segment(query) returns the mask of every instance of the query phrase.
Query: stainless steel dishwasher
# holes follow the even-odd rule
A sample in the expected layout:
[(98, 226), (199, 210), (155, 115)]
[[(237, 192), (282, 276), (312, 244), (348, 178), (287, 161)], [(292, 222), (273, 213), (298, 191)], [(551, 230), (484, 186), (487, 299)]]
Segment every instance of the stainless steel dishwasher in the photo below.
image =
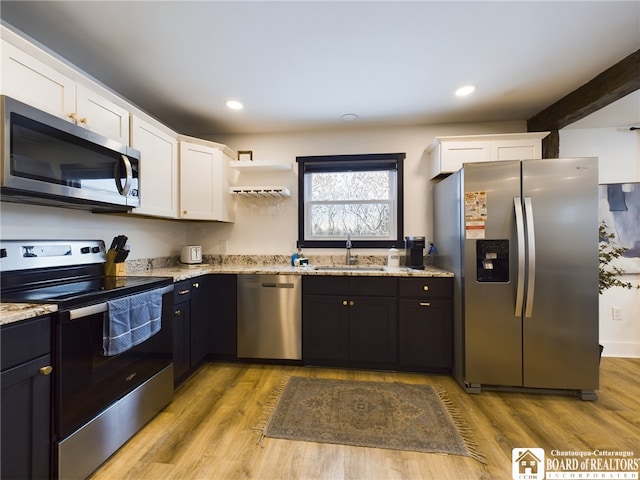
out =
[(301, 291), (301, 275), (239, 274), (237, 286), (237, 354), (240, 358), (302, 360)]

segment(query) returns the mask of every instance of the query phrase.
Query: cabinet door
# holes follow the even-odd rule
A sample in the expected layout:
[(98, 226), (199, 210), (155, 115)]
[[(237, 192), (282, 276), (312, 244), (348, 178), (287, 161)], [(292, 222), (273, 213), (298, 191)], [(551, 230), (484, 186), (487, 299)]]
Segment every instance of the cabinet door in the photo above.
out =
[(0, 478), (39, 479), (50, 479), (49, 465), (52, 438), (51, 433), (51, 375), (41, 373), (40, 369), (52, 365), (50, 355), (45, 355), (0, 373), (1, 397), (1, 455)]
[(385, 297), (352, 297), (349, 301), (349, 361), (354, 362), (359, 362), (391, 367), (397, 365), (397, 340), (398, 336), (397, 329), (397, 304), (395, 298)]
[(213, 148), (180, 141), (180, 219), (215, 220), (214, 201), (214, 191), (215, 165), (216, 157), (220, 155), (219, 151)]
[(348, 310), (346, 296), (314, 295), (303, 295), (303, 359), (305, 363), (325, 365), (345, 365), (349, 355), (349, 347)]
[(190, 321), (190, 306), (188, 301), (174, 304), (173, 326), (174, 366), (174, 382), (176, 386), (189, 370), (190, 366), (190, 331), (189, 327)]
[(215, 312), (209, 333), (210, 337), (210, 353), (216, 357), (229, 358), (235, 358), (237, 355), (237, 290), (236, 275), (223, 275), (212, 276), (211, 285), (211, 290), (209, 294), (213, 300), (212, 310)]
[(214, 309), (213, 308), (213, 297), (209, 283), (209, 276), (203, 276), (192, 279), (191, 284), (190, 317), (190, 367), (192, 368), (197, 365), (205, 358), (209, 351), (209, 330), (213, 320)]
[(448, 372), (452, 365), (452, 304), (450, 300), (399, 299), (399, 365), (404, 368), (440, 372)]
[(132, 119), (132, 125), (131, 146), (141, 152), (139, 194), (141, 203), (140, 207), (133, 209), (131, 213), (169, 218), (177, 218), (178, 214), (178, 145), (177, 138), (135, 116)]
[(491, 158), (490, 142), (476, 141), (465, 141), (457, 142), (443, 142), (441, 148), (441, 156), (440, 160), (441, 172), (454, 172), (460, 169), (464, 163), (489, 161)]
[(521, 139), (519, 140), (498, 140), (492, 143), (491, 150), (492, 148), (491, 156), (492, 160), (498, 161), (509, 160), (537, 159), (542, 158), (541, 139)]
[(102, 96), (96, 91), (90, 89), (81, 84), (77, 84), (76, 91), (76, 115), (75, 119), (78, 124), (110, 139), (121, 143), (125, 145), (129, 145), (130, 135), (130, 115), (128, 111)]
[(1, 46), (2, 93), (23, 102), (45, 111), (51, 114), (71, 121), (70, 115), (75, 113), (76, 101), (75, 82), (52, 68), (5, 41), (2, 41)]

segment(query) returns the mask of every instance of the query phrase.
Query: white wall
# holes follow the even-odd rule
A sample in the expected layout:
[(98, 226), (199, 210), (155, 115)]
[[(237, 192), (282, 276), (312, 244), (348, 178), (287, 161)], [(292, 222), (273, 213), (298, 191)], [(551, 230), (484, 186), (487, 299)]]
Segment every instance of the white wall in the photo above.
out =
[(95, 214), (80, 210), (52, 207), (25, 205), (2, 202), (0, 206), (0, 234), (2, 239), (103, 239), (108, 246), (114, 236), (121, 234), (128, 235), (131, 248), (129, 259), (154, 258), (179, 254), (179, 247), (186, 242), (185, 233), (185, 224), (173, 221), (150, 219), (131, 216), (104, 214)]
[[(581, 156), (597, 156), (599, 160), (599, 183), (610, 183), (640, 182), (640, 131), (631, 132), (628, 128), (604, 128), (600, 129), (565, 129), (560, 132), (560, 157)], [(605, 346), (604, 356), (640, 357), (640, 290), (630, 290), (617, 287), (606, 290), (600, 297), (600, 343)], [(622, 280), (640, 284), (640, 274), (623, 275)], [(613, 321), (612, 314), (612, 307), (622, 308), (622, 319)]]
[[(425, 150), (435, 136), (492, 133), (509, 133), (526, 131), (526, 122), (491, 122), (470, 124), (368, 128), (346, 125), (344, 129), (336, 131), (276, 134), (236, 135), (209, 139), (228, 145), (233, 150), (253, 150), (253, 160), (293, 163), (293, 171), (282, 173), (240, 173), (237, 178), (237, 185), (254, 185), (262, 182), (266, 185), (285, 185), (291, 188), (293, 196), (280, 202), (257, 200), (238, 199), (236, 223), (232, 225), (194, 224), (187, 226), (188, 241), (203, 245), (204, 253), (221, 253), (221, 241), (226, 241), (226, 252), (230, 254), (290, 254), (297, 237), (298, 196), (296, 156), (315, 155), (384, 153), (407, 153), (404, 168), (404, 231), (406, 236), (431, 236), (431, 194)], [(355, 253), (371, 253), (386, 254), (386, 249), (370, 250), (361, 250)], [(321, 253), (317, 250), (304, 250), (306, 254)], [(333, 253), (322, 249), (323, 254)]]

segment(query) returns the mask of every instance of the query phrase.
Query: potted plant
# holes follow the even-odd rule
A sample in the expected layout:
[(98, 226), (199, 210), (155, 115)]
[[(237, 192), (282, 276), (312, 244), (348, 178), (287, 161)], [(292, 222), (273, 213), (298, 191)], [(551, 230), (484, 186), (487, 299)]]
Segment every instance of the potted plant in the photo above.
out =
[(602, 294), (604, 290), (614, 287), (620, 287), (628, 289), (636, 288), (640, 288), (640, 285), (634, 285), (630, 282), (624, 282), (618, 277), (625, 272), (622, 268), (610, 264), (612, 261), (623, 256), (627, 248), (618, 246), (613, 240), (615, 239), (615, 233), (609, 232), (606, 223), (602, 221), (599, 226), (599, 293)]

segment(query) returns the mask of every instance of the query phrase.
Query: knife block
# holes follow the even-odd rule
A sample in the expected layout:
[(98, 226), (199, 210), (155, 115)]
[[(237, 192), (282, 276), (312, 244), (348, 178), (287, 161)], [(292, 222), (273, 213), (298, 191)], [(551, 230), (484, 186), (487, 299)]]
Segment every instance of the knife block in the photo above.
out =
[(118, 263), (114, 263), (116, 252), (115, 250), (109, 250), (107, 253), (107, 259), (104, 266), (105, 276), (126, 276), (126, 265), (124, 262)]

